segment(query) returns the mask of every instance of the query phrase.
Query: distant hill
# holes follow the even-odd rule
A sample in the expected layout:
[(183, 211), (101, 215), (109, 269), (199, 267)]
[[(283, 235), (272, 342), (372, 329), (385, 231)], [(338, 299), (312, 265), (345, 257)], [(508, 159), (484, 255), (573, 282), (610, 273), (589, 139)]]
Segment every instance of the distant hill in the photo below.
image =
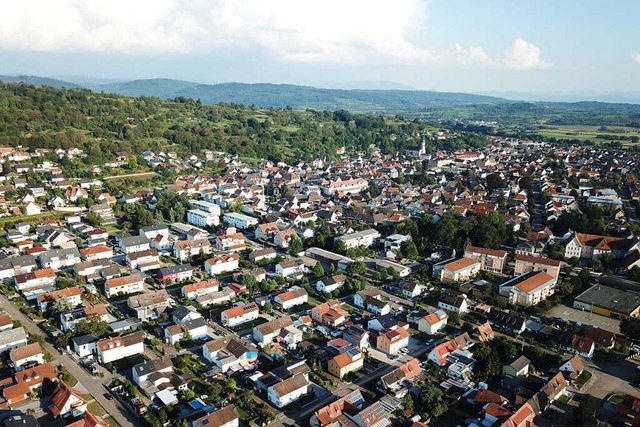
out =
[(0, 81), (8, 83), (23, 83), (36, 86), (47, 86), (59, 88), (75, 88), (80, 87), (73, 83), (61, 80), (45, 77), (34, 76), (26, 75), (0, 75)]
[(391, 112), (413, 111), (446, 105), (493, 104), (507, 102), (505, 99), (489, 96), (442, 92), (399, 90), (355, 90), (329, 89), (283, 84), (266, 84), (225, 83), (209, 85), (166, 79), (150, 79), (102, 85), (98, 88), (103, 91), (133, 96), (156, 96), (167, 99), (181, 97), (199, 99), (204, 103), (215, 103), (224, 102), (267, 107), (284, 107), (289, 106), (294, 109), (303, 109), (310, 108), (322, 110), (333, 110), (344, 109), (354, 111)]

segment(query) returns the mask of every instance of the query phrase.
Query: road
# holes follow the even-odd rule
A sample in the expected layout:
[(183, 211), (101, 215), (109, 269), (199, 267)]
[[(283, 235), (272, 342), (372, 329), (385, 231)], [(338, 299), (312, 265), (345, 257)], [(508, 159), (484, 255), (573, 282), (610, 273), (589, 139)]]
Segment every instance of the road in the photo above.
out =
[(70, 374), (76, 378), (93, 397), (118, 424), (122, 427), (138, 427), (142, 425), (137, 417), (133, 414), (125, 407), (115, 400), (108, 400), (103, 396), (106, 391), (101, 380), (91, 375), (76, 363), (69, 356), (61, 354), (47, 340), (48, 338), (37, 325), (29, 317), (25, 315), (11, 303), (4, 295), (0, 294), (0, 302), (3, 309), (14, 319), (20, 321), (26, 332), (35, 336), (42, 336), (45, 340), (44, 349), (52, 355), (54, 359), (66, 368)]

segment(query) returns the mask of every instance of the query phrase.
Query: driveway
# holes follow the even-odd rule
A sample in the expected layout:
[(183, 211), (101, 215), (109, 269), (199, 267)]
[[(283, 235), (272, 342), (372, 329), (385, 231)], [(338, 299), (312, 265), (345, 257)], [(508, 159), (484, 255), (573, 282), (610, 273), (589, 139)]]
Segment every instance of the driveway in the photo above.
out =
[(106, 390), (103, 386), (103, 381), (110, 381), (110, 373), (101, 379), (92, 376), (72, 360), (69, 356), (60, 354), (50, 343), (46, 341), (48, 339), (36, 324), (13, 305), (8, 300), (4, 295), (0, 294), (0, 302), (5, 312), (15, 319), (19, 320), (26, 331), (31, 335), (44, 337), (45, 341), (44, 345), (44, 349), (50, 353), (57, 362), (66, 367), (70, 374), (74, 376), (79, 382), (121, 427), (136, 427), (141, 426), (140, 420), (133, 414), (124, 407), (114, 400), (107, 400), (103, 395)]

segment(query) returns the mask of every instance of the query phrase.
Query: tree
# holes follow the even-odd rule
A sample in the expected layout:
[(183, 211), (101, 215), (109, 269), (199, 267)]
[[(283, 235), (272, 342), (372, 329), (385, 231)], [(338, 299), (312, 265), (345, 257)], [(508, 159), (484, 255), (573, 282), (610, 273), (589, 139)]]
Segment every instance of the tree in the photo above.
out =
[(591, 395), (587, 394), (583, 396), (583, 398), (579, 405), (574, 412), (574, 420), (576, 425), (583, 426), (592, 426), (597, 425), (597, 407), (595, 399)]
[(96, 334), (99, 337), (103, 337), (109, 333), (109, 327), (107, 322), (101, 320), (96, 316), (90, 316), (89, 318), (81, 320), (76, 327), (76, 333), (79, 335), (86, 335), (92, 333)]
[(325, 271), (324, 268), (320, 262), (316, 262), (315, 266), (314, 264), (313, 273), (315, 278), (320, 278), (324, 276), (325, 275)]
[(490, 192), (500, 188), (503, 188), (505, 184), (503, 179), (502, 179), (498, 173), (493, 173), (486, 176), (486, 180), (487, 190)]
[(636, 266), (633, 266), (627, 273), (627, 277), (628, 279), (633, 281), (640, 282), (640, 267)]
[(454, 311), (448, 313), (448, 323), (454, 325), (454, 326), (458, 326), (459, 325), (461, 321), (461, 317), (460, 314)]
[(404, 242), (401, 245), (400, 251), (402, 255), (404, 258), (415, 259), (418, 257), (418, 250), (415, 243), (411, 240)]
[(424, 410), (427, 416), (423, 418), (437, 418), (448, 410), (448, 408), (444, 401), (444, 393), (440, 388), (431, 384), (421, 387), (422, 391), (419, 396), (422, 409)]
[(355, 261), (350, 264), (349, 264), (347, 268), (347, 272), (354, 275), (363, 275), (365, 274), (367, 269), (366, 264), (362, 261)]
[(74, 306), (69, 302), (67, 298), (63, 296), (56, 298), (55, 300), (51, 306), (51, 310), (55, 313), (62, 313), (71, 310)]
[(192, 390), (188, 388), (185, 388), (180, 394), (180, 399), (184, 401), (190, 401), (196, 398), (197, 397), (196, 393)]
[(631, 317), (622, 320), (620, 324), (620, 330), (624, 335), (633, 340), (640, 340), (640, 319)]
[(303, 247), (303, 243), (301, 238), (299, 237), (293, 237), (290, 242), (289, 245), (289, 252), (291, 255), (295, 255), (302, 251)]
[(478, 381), (486, 381), (500, 373), (502, 364), (499, 356), (494, 346), (491, 346), (486, 343), (482, 343), (477, 346), (474, 352), (474, 356), (476, 360), (476, 364), (474, 369), (475, 379)]

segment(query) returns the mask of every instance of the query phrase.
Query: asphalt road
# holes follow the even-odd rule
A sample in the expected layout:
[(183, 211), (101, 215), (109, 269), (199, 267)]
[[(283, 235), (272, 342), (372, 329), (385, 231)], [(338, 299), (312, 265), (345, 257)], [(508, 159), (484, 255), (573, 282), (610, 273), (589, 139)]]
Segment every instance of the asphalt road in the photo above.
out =
[(3, 309), (14, 319), (19, 320), (26, 331), (31, 335), (44, 337), (45, 341), (44, 348), (47, 351), (53, 356), (54, 360), (64, 366), (84, 387), (105, 410), (121, 427), (138, 427), (142, 425), (139, 419), (126, 408), (114, 399), (108, 401), (104, 396), (106, 390), (103, 386), (103, 380), (92, 376), (67, 355), (63, 355), (55, 349), (56, 348), (47, 341), (48, 338), (36, 324), (13, 305), (9, 301), (4, 295), (0, 294), (0, 302)]

